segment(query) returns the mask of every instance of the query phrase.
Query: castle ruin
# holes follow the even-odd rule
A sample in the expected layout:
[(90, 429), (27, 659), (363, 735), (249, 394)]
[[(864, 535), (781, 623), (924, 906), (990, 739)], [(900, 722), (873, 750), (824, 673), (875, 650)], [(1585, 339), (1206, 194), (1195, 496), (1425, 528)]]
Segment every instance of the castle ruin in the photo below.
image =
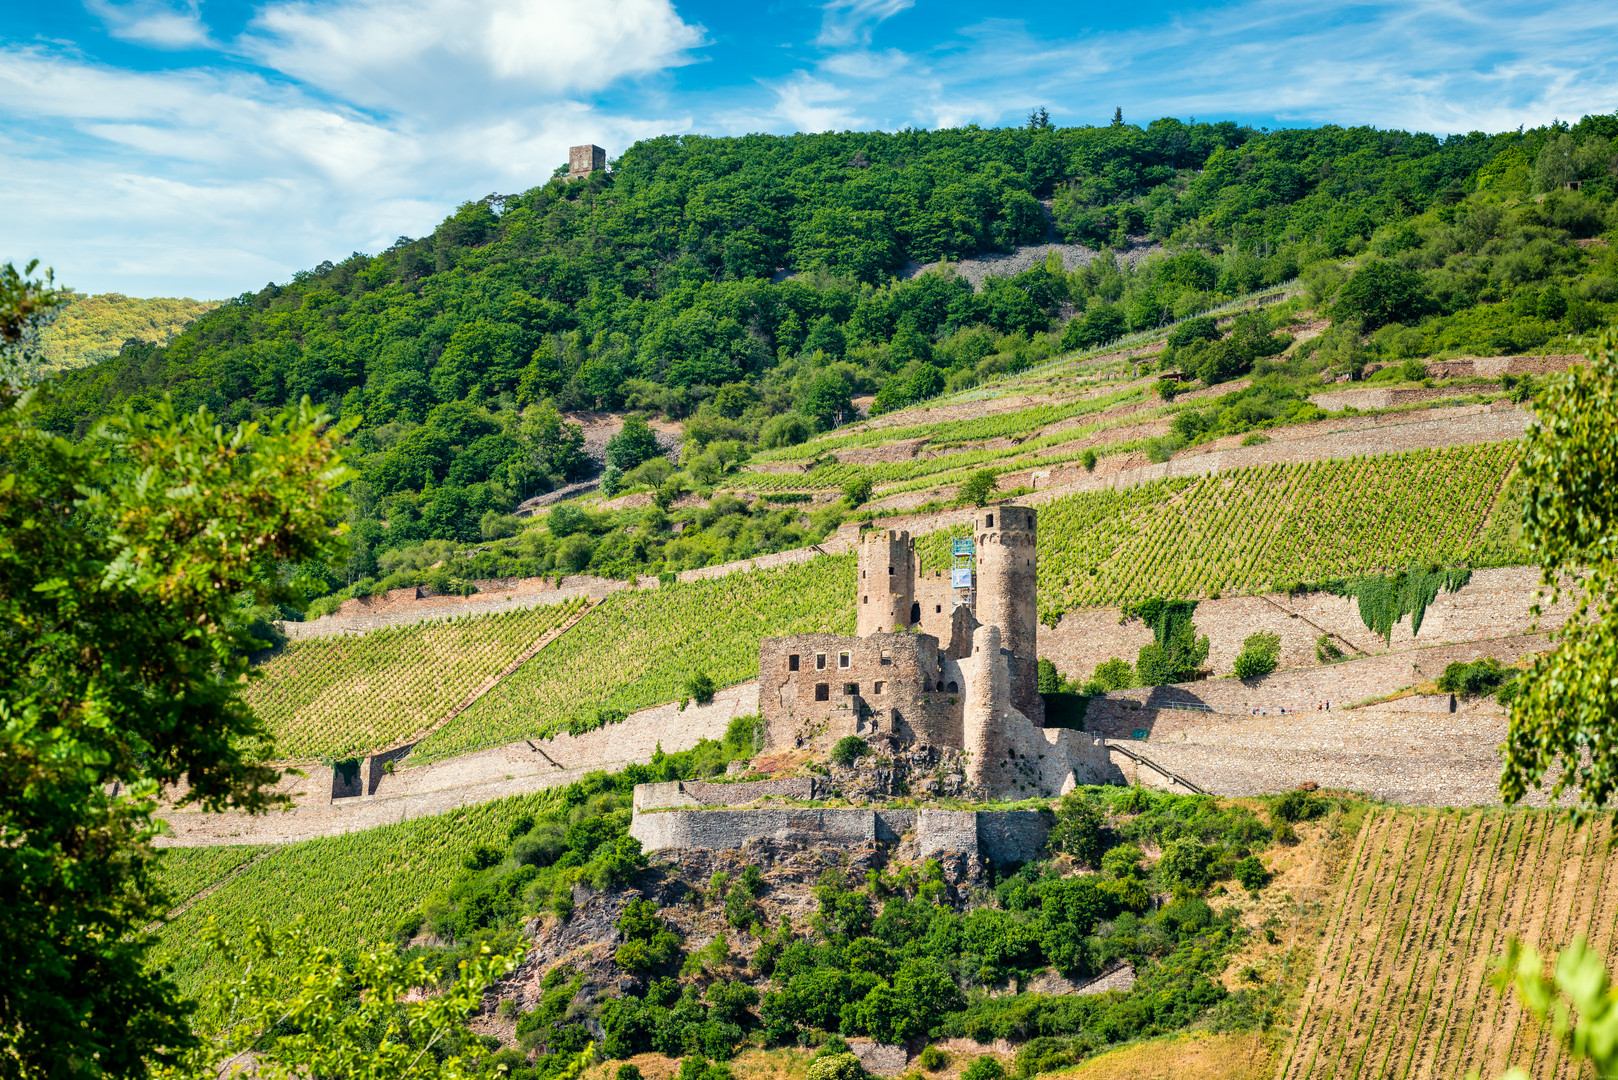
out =
[(1105, 748), (1081, 731), (1045, 728), (1043, 701), (1038, 692), (1036, 511), (1015, 505), (981, 509), (975, 517), (972, 547), (976, 565), (962, 578), (918, 574), (913, 540), (906, 531), (880, 530), (863, 535), (857, 558), (855, 637), (818, 633), (766, 639), (760, 645), (760, 714), (766, 726), (766, 750), (824, 749), (849, 734), (894, 751), (928, 745), (964, 751), (969, 782), (989, 796), (1054, 795), (1079, 784), (1100, 782), (1111, 773)]
[(570, 147), (568, 176), (569, 180), (590, 176), (594, 171), (606, 169), (606, 152), (603, 148), (590, 144)]

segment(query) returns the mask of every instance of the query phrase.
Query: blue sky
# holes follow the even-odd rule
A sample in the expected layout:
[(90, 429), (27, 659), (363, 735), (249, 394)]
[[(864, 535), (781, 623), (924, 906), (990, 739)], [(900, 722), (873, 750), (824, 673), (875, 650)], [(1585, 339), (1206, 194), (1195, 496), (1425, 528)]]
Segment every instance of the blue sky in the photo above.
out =
[(0, 260), (43, 259), (63, 282), (86, 291), (223, 298), (288, 277), (295, 270), (426, 232), (460, 201), (542, 183), (573, 143), (596, 142), (616, 155), (637, 138), (671, 132), (727, 134), (1014, 123), (1040, 105), (1061, 125), (1106, 122), (1117, 105), (1131, 122), (1169, 115), (1279, 126), (1366, 124), (1442, 133), (1512, 128), (1618, 109), (1618, 3), (1581, 0), (1553, 5), (1492, 0), (1405, 3), (1239, 0), (1218, 3), (1008, 4), (898, 0), (65, 0), (0, 0)]

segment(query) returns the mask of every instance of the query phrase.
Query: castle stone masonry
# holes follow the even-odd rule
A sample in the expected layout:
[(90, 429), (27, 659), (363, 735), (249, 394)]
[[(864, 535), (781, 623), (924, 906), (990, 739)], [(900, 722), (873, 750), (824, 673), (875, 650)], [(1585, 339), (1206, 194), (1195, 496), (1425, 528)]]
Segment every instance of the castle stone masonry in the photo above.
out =
[(576, 179), (606, 168), (606, 151), (598, 146), (588, 144), (569, 148), (569, 179)]
[(859, 546), (855, 595), (856, 633), (853, 637), (824, 633), (767, 639), (760, 644), (760, 707), (768, 750), (823, 749), (852, 734), (896, 751), (924, 744), (966, 751), (969, 781), (990, 795), (1052, 795), (1110, 774), (1105, 749), (1079, 731), (1045, 729), (1043, 703), (1037, 689), (1036, 513), (1028, 507), (1002, 506), (980, 509), (974, 522), (975, 572), (972, 589), (957, 589), (942, 575), (919, 576), (913, 541), (907, 531), (879, 530), (865, 534)]

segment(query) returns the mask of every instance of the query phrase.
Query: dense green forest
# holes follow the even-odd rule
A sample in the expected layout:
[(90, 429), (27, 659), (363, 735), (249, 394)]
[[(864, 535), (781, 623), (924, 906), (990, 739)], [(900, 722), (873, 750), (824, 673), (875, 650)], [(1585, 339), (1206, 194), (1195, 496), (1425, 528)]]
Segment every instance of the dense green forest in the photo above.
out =
[[(182, 409), (205, 405), (230, 420), (252, 417), (304, 395), (361, 424), (352, 437), (357, 550), (349, 581), (387, 572), (376, 556), (431, 540), (468, 542), (513, 529), (506, 515), (523, 499), (596, 471), (566, 410), (623, 409), (686, 422), (687, 483), (699, 489), (758, 449), (790, 445), (853, 417), (852, 397), (874, 393), (877, 412), (1025, 367), (1052, 354), (1190, 317), (1225, 300), (1301, 276), (1339, 325), (1316, 349), (1316, 362), (1358, 374), (1367, 357), (1529, 349), (1604, 321), (1618, 288), (1612, 249), (1577, 245), (1614, 227), (1616, 115), (1532, 130), (1438, 138), (1369, 128), (1271, 131), (1161, 119), (1143, 127), (975, 129), (727, 138), (667, 137), (636, 143), (607, 171), (464, 204), (429, 236), (318, 267), (220, 305), (166, 345), (129, 343), (115, 358), (53, 379), (49, 424), (79, 434), (118, 403), (170, 394)], [(1039, 241), (1051, 235), (1102, 249), (1099, 257), (1071, 272), (1057, 258), (977, 287), (946, 268), (903, 279), (906, 263), (961, 258)], [(1264, 349), (1180, 334), (1181, 362), (1213, 383), (1250, 367)], [(616, 472), (631, 472), (656, 449), (646, 440), (619, 449)], [(1115, 253), (1156, 244), (1145, 261)]]

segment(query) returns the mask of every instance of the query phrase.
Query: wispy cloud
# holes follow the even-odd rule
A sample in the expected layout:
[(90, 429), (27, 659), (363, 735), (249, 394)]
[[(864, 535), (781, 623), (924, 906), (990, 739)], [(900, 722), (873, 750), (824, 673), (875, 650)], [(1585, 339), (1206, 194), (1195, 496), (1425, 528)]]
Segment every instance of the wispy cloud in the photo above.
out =
[(187, 49), (212, 47), (213, 43), (201, 17), (197, 0), (190, 0), (177, 5), (158, 0), (86, 0), (86, 7), (102, 20), (110, 34), (115, 38), (161, 49)]
[(870, 45), (875, 27), (880, 23), (912, 7), (915, 0), (830, 0), (824, 5), (822, 26), (815, 44), (828, 48)]

